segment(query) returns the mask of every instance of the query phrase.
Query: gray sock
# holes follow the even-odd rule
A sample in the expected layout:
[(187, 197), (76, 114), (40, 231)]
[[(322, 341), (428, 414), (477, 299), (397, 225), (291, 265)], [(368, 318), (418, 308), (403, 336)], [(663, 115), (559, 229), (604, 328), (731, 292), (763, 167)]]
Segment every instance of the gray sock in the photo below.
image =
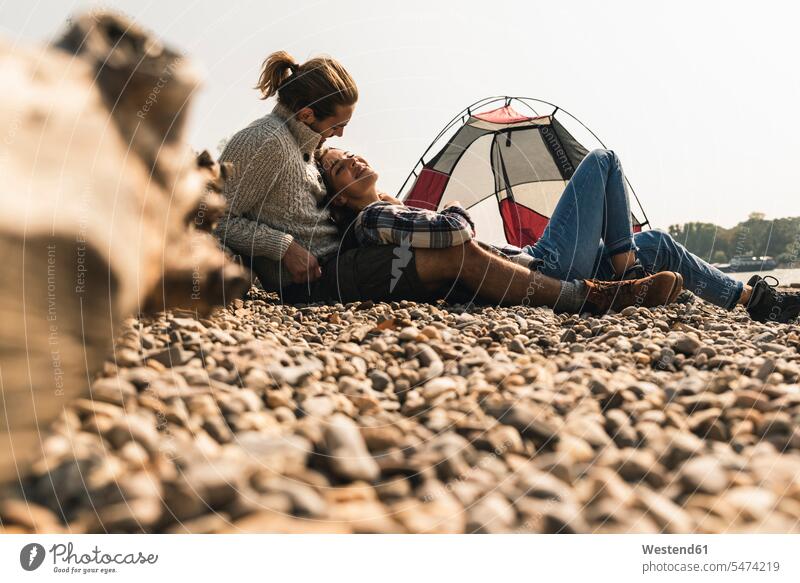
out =
[(582, 281), (577, 279), (572, 281), (561, 281), (561, 291), (555, 307), (559, 312), (578, 313), (582, 310), (588, 293), (588, 288)]

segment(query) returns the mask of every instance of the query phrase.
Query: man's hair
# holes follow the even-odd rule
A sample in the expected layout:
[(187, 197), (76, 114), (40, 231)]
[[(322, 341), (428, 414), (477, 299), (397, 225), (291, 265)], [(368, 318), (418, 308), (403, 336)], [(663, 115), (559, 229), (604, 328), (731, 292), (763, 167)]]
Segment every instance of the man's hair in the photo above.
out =
[(321, 119), (333, 116), (338, 105), (354, 105), (358, 99), (358, 89), (353, 79), (343, 66), (335, 59), (322, 56), (311, 59), (300, 65), (285, 51), (278, 51), (271, 54), (263, 61), (261, 73), (256, 88), (261, 91), (263, 100), (277, 94), (278, 102), (295, 112), (307, 107), (311, 108), (317, 118)]

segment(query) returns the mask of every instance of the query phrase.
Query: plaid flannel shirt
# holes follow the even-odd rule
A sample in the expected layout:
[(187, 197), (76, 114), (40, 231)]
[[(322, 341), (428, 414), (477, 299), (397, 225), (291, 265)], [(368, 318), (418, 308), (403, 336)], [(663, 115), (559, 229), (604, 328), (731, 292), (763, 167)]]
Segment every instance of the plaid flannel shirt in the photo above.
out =
[(412, 208), (383, 201), (376, 201), (364, 208), (356, 218), (354, 229), (357, 240), (360, 245), (382, 245), (391, 244), (405, 246), (412, 248), (444, 248), (460, 245), (474, 238), (474, 225), (467, 211), (460, 207), (450, 206), (438, 212)]

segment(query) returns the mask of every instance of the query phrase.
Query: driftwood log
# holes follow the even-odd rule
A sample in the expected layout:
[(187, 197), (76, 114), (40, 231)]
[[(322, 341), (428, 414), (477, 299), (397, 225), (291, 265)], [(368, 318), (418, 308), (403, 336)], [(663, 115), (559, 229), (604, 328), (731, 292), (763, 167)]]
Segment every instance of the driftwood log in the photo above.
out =
[(115, 14), (94, 12), (76, 19), (54, 47), (13, 48), (0, 39), (0, 177), (0, 397), (0, 483), (24, 474), (26, 462), (41, 452), (41, 432), (60, 412), (69, 399), (83, 392), (110, 350), (119, 325), (128, 315), (179, 307), (201, 313), (241, 295), (250, 282), (244, 270), (227, 259), (210, 233), (225, 200), (218, 194), (227, 169), (219, 167), (206, 152), (198, 157), (183, 143), (189, 101), (200, 80), (191, 63), (132, 22)]

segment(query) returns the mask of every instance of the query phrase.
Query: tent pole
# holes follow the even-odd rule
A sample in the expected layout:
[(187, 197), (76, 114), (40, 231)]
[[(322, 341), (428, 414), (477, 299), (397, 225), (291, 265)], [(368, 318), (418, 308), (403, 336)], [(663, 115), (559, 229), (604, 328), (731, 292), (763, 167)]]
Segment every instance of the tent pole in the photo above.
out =
[(481, 99), (463, 109), (450, 120), (439, 133), (430, 144), (419, 159), (418, 163), (407, 177), (403, 183), (397, 194), (398, 198), (402, 199), (403, 192), (411, 177), (419, 164), (424, 164), (423, 159), (451, 127), (461, 118), (463, 126), (463, 118), (465, 114), (471, 115), (472, 108), (476, 108), (483, 107), (497, 100), (505, 99), (507, 96), (494, 96)]
[(647, 225), (652, 227), (644, 209), (644, 208), (639, 199), (627, 176), (626, 175), (625, 179), (628, 186), (635, 199), (644, 218), (643, 226)]

